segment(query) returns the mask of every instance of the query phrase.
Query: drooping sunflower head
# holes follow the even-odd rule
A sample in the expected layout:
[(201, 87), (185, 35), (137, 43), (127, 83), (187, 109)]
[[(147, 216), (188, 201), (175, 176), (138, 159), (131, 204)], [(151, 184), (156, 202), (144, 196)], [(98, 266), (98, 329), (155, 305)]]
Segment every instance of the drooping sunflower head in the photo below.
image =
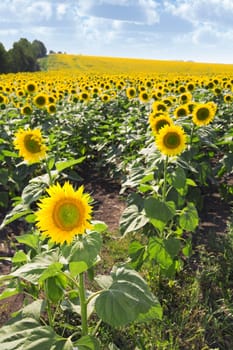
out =
[(46, 156), (46, 152), (47, 148), (44, 141), (42, 137), (41, 131), (40, 129), (36, 129), (32, 130), (30, 128), (27, 130), (20, 129), (15, 133), (15, 138), (13, 142), (14, 146), (19, 152), (19, 156), (23, 157), (26, 162), (30, 163), (30, 164), (39, 162)]
[(173, 123), (172, 119), (170, 118), (168, 114), (164, 114), (152, 119), (151, 118), (150, 124), (152, 131), (155, 136), (157, 136), (161, 129), (162, 128), (166, 125), (172, 125)]
[(184, 150), (186, 146), (186, 135), (182, 127), (181, 126), (172, 124), (173, 125), (166, 125), (162, 128), (160, 130), (157, 136), (155, 141), (158, 149), (160, 150), (160, 152), (167, 156), (173, 156), (180, 155)]
[(52, 242), (61, 244), (65, 243), (70, 244), (75, 236), (79, 234), (84, 234), (85, 230), (92, 227), (90, 223), (92, 210), (92, 206), (90, 205), (91, 199), (90, 195), (83, 193), (84, 189), (82, 185), (76, 191), (69, 182), (65, 182), (63, 187), (59, 184), (52, 185), (47, 191), (49, 195), (49, 197), (42, 198), (38, 205), (40, 209), (36, 213), (36, 224), (44, 237), (49, 237)]
[(196, 106), (193, 111), (192, 116), (193, 123), (198, 126), (202, 126), (207, 125), (213, 120), (216, 112), (216, 108), (215, 104), (209, 103), (201, 103), (197, 105)]

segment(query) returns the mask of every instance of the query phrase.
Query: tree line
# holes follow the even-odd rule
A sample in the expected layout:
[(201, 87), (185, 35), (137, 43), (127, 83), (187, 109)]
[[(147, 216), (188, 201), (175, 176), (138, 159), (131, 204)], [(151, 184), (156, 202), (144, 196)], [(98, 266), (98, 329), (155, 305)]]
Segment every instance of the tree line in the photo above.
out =
[(20, 40), (14, 43), (12, 48), (7, 51), (2, 43), (0, 41), (0, 73), (7, 73), (28, 72), (32, 72), (40, 70), (40, 68), (37, 59), (47, 56), (47, 50), (44, 44), (40, 40), (35, 40), (31, 42), (24, 38), (21, 38)]

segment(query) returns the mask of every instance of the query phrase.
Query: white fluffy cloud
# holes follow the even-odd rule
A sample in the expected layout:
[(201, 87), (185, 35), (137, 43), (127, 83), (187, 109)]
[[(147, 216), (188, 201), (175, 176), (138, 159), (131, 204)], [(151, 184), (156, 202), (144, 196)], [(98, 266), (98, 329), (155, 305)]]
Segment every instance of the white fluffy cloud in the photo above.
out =
[(190, 0), (183, 0), (179, 1), (165, 0), (164, 2), (164, 6), (166, 10), (174, 15), (190, 21), (194, 24), (205, 23), (218, 23), (233, 26), (232, 20), (233, 12), (233, 0)]

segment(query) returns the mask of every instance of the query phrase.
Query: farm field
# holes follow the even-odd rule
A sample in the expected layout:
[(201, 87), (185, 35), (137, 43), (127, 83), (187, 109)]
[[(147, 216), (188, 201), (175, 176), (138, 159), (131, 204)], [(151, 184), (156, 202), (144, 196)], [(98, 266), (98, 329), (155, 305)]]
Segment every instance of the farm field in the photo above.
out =
[(233, 226), (232, 211), (233, 189), (233, 65), (188, 62), (143, 60), (59, 54), (52, 54), (39, 62), (43, 70), (39, 72), (0, 75), (0, 155), (1, 159), (0, 180), (0, 240), (1, 246), (0, 309), (1, 319), (0, 340), (1, 350), (20, 349), (53, 349), (160, 350), (217, 350), (233, 349)]

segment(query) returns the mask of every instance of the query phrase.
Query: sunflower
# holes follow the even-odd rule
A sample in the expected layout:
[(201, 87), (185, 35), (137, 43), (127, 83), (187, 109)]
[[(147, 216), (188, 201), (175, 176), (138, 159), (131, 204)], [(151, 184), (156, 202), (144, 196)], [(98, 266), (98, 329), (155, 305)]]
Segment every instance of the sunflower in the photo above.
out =
[(140, 101), (145, 103), (149, 101), (150, 99), (150, 94), (149, 96), (148, 92), (144, 91), (142, 91), (139, 93), (139, 97)]
[(49, 114), (53, 114), (56, 113), (56, 104), (55, 103), (51, 103), (47, 105), (46, 108), (46, 109)]
[(174, 110), (174, 114), (175, 118), (178, 118), (185, 117), (190, 114), (189, 108), (188, 108), (187, 104), (184, 104), (179, 106)]
[(187, 92), (180, 94), (179, 98), (179, 102), (182, 104), (185, 104), (191, 101), (192, 99), (192, 94), (190, 92)]
[(90, 100), (90, 96), (88, 92), (82, 91), (84, 92), (81, 92), (79, 96), (79, 100), (82, 102), (88, 102)]
[(216, 111), (216, 107), (214, 103), (208, 102), (210, 103), (201, 103), (197, 104), (195, 108), (193, 110), (192, 117), (193, 123), (197, 125), (198, 126), (208, 125), (214, 118)]
[(155, 141), (158, 148), (164, 155), (171, 156), (175, 156), (181, 154), (184, 150), (186, 146), (186, 136), (182, 127), (181, 126), (172, 124), (173, 125), (166, 125), (162, 128), (161, 129), (157, 136)]
[(106, 103), (109, 102), (110, 98), (110, 96), (109, 95), (105, 93), (106, 94), (102, 94), (101, 97), (102, 102)]
[(23, 106), (20, 111), (21, 111), (21, 114), (26, 115), (31, 115), (33, 111), (32, 107), (28, 104), (27, 104)]
[(133, 87), (128, 87), (126, 90), (126, 96), (130, 99), (135, 97), (136, 95), (136, 89)]
[(229, 94), (225, 94), (223, 98), (224, 98), (224, 102), (227, 103), (231, 103), (233, 98), (233, 95)]
[(46, 106), (47, 102), (47, 95), (46, 95), (42, 93), (39, 94), (38, 94), (34, 97), (33, 101), (35, 105), (39, 108), (44, 108)]
[(164, 114), (152, 119), (151, 118), (150, 124), (152, 131), (155, 136), (160, 132), (161, 128), (165, 126), (166, 125), (172, 125), (173, 123), (172, 119), (166, 114)]
[(152, 111), (155, 112), (166, 112), (168, 108), (167, 104), (163, 101), (154, 101), (152, 104)]
[(13, 142), (14, 146), (18, 151), (19, 149), (19, 156), (23, 157), (25, 161), (32, 164), (33, 163), (39, 162), (41, 159), (45, 158), (46, 154), (47, 147), (45, 146), (44, 141), (42, 137), (40, 129), (36, 129), (32, 130), (30, 128), (27, 130), (20, 129), (15, 133), (15, 138)]
[(37, 89), (37, 84), (33, 81), (28, 82), (25, 86), (25, 89), (27, 93), (31, 94), (35, 93)]
[(82, 185), (76, 191), (69, 182), (65, 182), (62, 188), (59, 184), (50, 186), (48, 190), (49, 197), (42, 198), (38, 205), (40, 209), (36, 213), (36, 224), (43, 236), (51, 238), (51, 241), (58, 243), (62, 243), (66, 242), (70, 244), (76, 234), (84, 234), (85, 230), (92, 227), (90, 223), (92, 208), (89, 203), (91, 199), (89, 194), (82, 193), (84, 189)]
[(0, 104), (3, 103), (5, 103), (6, 99), (4, 95), (0, 94)]

